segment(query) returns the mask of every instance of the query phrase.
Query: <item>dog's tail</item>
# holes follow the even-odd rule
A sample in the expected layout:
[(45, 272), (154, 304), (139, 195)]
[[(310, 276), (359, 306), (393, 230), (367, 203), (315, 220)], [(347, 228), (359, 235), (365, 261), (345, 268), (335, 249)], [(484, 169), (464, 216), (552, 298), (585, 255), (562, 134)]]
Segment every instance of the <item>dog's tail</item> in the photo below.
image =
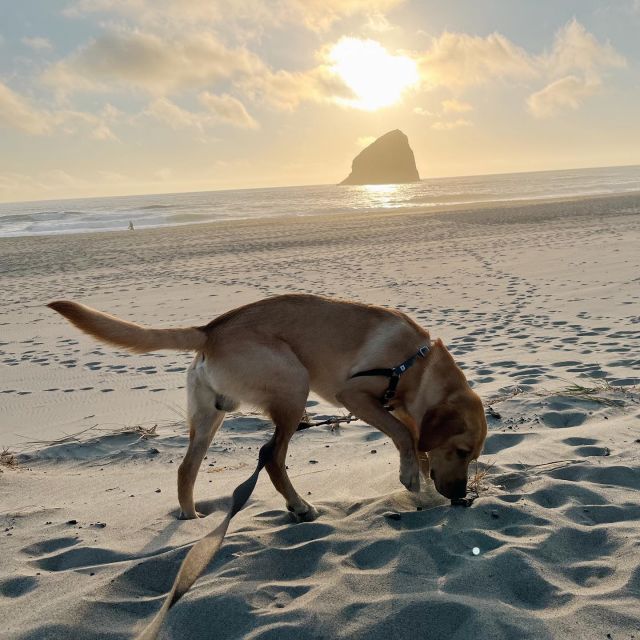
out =
[(133, 352), (140, 353), (163, 349), (180, 350), (199, 350), (203, 348), (207, 339), (207, 334), (202, 330), (197, 328), (157, 329), (146, 328), (120, 319), (75, 302), (62, 300), (52, 302), (46, 305), (62, 315), (81, 330), (104, 342), (128, 349)]

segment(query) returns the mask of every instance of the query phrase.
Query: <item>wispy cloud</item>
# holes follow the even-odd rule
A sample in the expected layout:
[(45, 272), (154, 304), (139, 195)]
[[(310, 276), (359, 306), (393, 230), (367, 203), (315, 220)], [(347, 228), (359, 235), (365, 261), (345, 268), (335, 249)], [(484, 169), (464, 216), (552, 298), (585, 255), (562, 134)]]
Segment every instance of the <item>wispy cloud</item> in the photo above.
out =
[(203, 133), (208, 129), (220, 124), (230, 124), (239, 128), (254, 129), (258, 127), (258, 123), (247, 111), (243, 104), (237, 99), (227, 94), (217, 95), (207, 92), (202, 92), (199, 96), (199, 101), (207, 110), (195, 112), (182, 107), (165, 97), (156, 98), (148, 105), (143, 114), (151, 117), (175, 130), (190, 129)]
[(438, 121), (434, 122), (431, 126), (432, 129), (443, 131), (472, 126), (473, 122), (462, 118), (457, 119), (449, 121)]
[(241, 101), (227, 94), (217, 95), (208, 92), (204, 92), (199, 95), (199, 102), (208, 109), (213, 115), (215, 119), (232, 125), (241, 128), (250, 129), (254, 129), (258, 128), (258, 124), (254, 118), (249, 114)]
[(519, 80), (537, 76), (540, 72), (534, 57), (499, 33), (495, 33), (486, 37), (472, 36), (468, 34), (446, 32), (433, 40), (430, 48), (420, 56), (421, 75), (428, 85), (455, 88), (483, 84), (494, 79), (514, 79)]
[(585, 98), (597, 92), (600, 87), (600, 82), (594, 79), (588, 80), (574, 75), (570, 75), (558, 80), (553, 81), (541, 90), (530, 95), (526, 102), (532, 115), (538, 118), (550, 117), (568, 109), (574, 110), (578, 109)]
[(0, 125), (19, 130), (32, 135), (43, 135), (49, 133), (52, 128), (51, 118), (50, 114), (34, 105), (29, 99), (19, 94), (11, 89), (5, 84), (0, 81)]
[(606, 69), (626, 66), (626, 60), (607, 42), (602, 44), (578, 22), (574, 19), (556, 33), (553, 48), (549, 54), (541, 56), (541, 65), (553, 79), (542, 89), (531, 94), (526, 101), (531, 114), (538, 118), (550, 117), (568, 110), (577, 110), (585, 99), (601, 90), (603, 73)]
[[(538, 54), (528, 52), (501, 34), (494, 33), (486, 37), (474, 36), (468, 34), (446, 32), (433, 40), (429, 49), (419, 56), (421, 73), (426, 88), (445, 87), (459, 92), (468, 87), (481, 85), (498, 80), (525, 86), (540, 79), (548, 83), (543, 88), (532, 93), (527, 100), (528, 109), (535, 117), (546, 117), (560, 113), (567, 109), (577, 109), (587, 97), (597, 92), (602, 85), (605, 70), (625, 66), (626, 62), (623, 56), (617, 52), (609, 42), (601, 42), (576, 19), (572, 19), (557, 32), (551, 50)], [(465, 111), (465, 103), (452, 99), (442, 103), (443, 112)]]
[(39, 51), (49, 51), (53, 49), (53, 45), (47, 38), (41, 37), (24, 37), (20, 40), (24, 45), (34, 50)]
[(116, 14), (134, 20), (140, 24), (157, 26), (186, 25), (216, 25), (220, 23), (236, 26), (243, 23), (275, 26), (295, 23), (317, 32), (326, 30), (338, 21), (356, 16), (371, 20), (374, 25), (384, 24), (385, 14), (406, 0), (279, 0), (275, 1), (265, 0), (185, 0), (178, 2), (173, 0), (76, 0), (63, 11), (68, 17), (78, 17), (88, 13)]
[(259, 58), (244, 48), (230, 48), (221, 43), (212, 33), (206, 32), (191, 33), (162, 38), (158, 34), (128, 29), (118, 29), (107, 31), (71, 55), (48, 68), (43, 75), (44, 82), (58, 90), (68, 92), (109, 90), (116, 86), (162, 95), (178, 90), (209, 86), (236, 74), (253, 73), (263, 67)]
[(119, 111), (107, 104), (99, 113), (91, 113), (70, 109), (46, 109), (38, 106), (26, 97), (13, 90), (5, 84), (0, 81), (0, 126), (18, 130), (30, 135), (37, 136), (47, 135), (55, 133), (74, 134), (81, 132), (87, 132), (91, 138), (98, 140), (117, 140), (109, 125), (120, 117)]
[(455, 99), (446, 99), (441, 102), (441, 106), (444, 113), (449, 113), (453, 112), (456, 113), (468, 112), (473, 110), (473, 106), (467, 102), (462, 101)]
[(570, 72), (582, 72), (588, 75), (593, 74), (599, 75), (603, 69), (613, 67), (622, 67), (626, 65), (626, 59), (616, 51), (609, 42), (601, 43), (580, 23), (574, 18), (557, 32), (551, 54), (541, 56), (541, 63), (553, 76), (560, 77)]

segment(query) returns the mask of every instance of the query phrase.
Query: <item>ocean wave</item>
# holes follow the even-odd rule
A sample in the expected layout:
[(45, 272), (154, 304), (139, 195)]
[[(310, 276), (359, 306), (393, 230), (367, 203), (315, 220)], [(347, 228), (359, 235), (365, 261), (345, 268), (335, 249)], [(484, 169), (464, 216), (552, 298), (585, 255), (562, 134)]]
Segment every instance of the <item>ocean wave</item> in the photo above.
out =
[(132, 209), (134, 210), (140, 210), (144, 211), (145, 210), (168, 209), (169, 209), (175, 206), (176, 205), (168, 204), (152, 204), (143, 206)]

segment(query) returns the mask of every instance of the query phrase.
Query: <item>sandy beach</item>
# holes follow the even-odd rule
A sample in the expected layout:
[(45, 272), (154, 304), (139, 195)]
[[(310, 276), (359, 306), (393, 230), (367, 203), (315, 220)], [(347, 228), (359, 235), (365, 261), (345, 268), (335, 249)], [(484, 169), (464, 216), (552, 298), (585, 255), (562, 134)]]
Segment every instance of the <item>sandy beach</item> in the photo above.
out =
[[(247, 508), (235, 518), (220, 554), (190, 592), (170, 613), (162, 637), (236, 639), (537, 638), (640, 638), (640, 250), (640, 194), (442, 208), (432, 213), (381, 213), (236, 221), (139, 231), (0, 239), (0, 450), (6, 447), (0, 467), (0, 636), (13, 639), (132, 638), (158, 610), (189, 547), (217, 524), (234, 486), (249, 474), (272, 426), (249, 407), (229, 415), (209, 451), (196, 484), (197, 507), (209, 517), (194, 521), (177, 521), (176, 470), (186, 449), (184, 374), (192, 355), (168, 352), (134, 355), (96, 343), (44, 306), (52, 299), (69, 298), (139, 323), (159, 327), (199, 325), (240, 304), (287, 292), (315, 293), (399, 308), (444, 341), (487, 406), (489, 433), (480, 463), (479, 497), (470, 509), (453, 508), (428, 483), (419, 495), (410, 494), (398, 482), (398, 453), (383, 434), (360, 422), (336, 428), (320, 427), (295, 435), (290, 448), (289, 473), (301, 495), (309, 495), (322, 515), (313, 523), (293, 524), (265, 474)], [(316, 418), (334, 415), (335, 409), (311, 396), (307, 411)]]

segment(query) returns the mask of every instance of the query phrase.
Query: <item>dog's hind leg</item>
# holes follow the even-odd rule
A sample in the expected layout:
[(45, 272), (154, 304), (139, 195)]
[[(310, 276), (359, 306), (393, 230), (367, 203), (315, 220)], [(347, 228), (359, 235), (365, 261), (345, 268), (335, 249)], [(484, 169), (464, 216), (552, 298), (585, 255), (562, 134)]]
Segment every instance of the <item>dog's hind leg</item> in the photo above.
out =
[(216, 408), (217, 394), (199, 377), (197, 367), (192, 365), (188, 371), (187, 378), (188, 400), (188, 415), (190, 442), (184, 458), (178, 470), (178, 497), (181, 510), (179, 519), (190, 519), (200, 517), (195, 508), (193, 491), (199, 468), (214, 436), (225, 416), (225, 412)]
[(314, 520), (318, 515), (317, 509), (311, 504), (301, 498), (291, 483), (286, 470), (286, 457), (289, 440), (296, 431), (304, 411), (305, 394), (303, 402), (292, 403), (289, 397), (285, 403), (273, 405), (269, 411), (271, 417), (276, 426), (275, 437), (275, 446), (271, 459), (267, 464), (266, 468), (273, 483), (278, 492), (282, 494), (286, 501), (287, 508), (293, 515), (298, 522)]
[[(275, 488), (285, 499), (287, 507), (299, 521), (312, 520), (318, 515), (313, 506), (301, 498), (292, 485), (288, 477), (285, 464), (288, 445), (302, 418), (309, 391), (309, 376), (306, 368), (287, 344), (282, 341), (265, 341), (261, 335), (251, 336), (246, 329), (241, 339), (230, 336), (219, 340), (220, 345), (216, 353), (215, 366), (219, 376), (236, 382), (233, 395), (246, 403), (262, 409), (272, 420), (275, 426), (274, 447), (265, 466)], [(225, 343), (234, 346), (224, 348)]]

